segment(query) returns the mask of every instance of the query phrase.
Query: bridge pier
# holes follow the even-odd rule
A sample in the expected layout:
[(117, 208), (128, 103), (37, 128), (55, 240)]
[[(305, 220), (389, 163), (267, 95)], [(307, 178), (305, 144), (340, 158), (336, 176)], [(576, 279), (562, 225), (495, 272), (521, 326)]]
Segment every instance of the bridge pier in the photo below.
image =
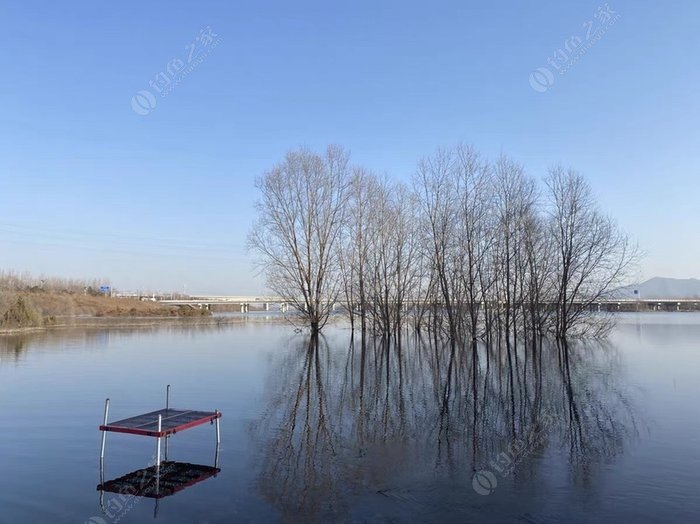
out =
[(265, 303), (264, 306), (264, 311), (269, 311), (269, 307), (270, 305), (269, 303)]

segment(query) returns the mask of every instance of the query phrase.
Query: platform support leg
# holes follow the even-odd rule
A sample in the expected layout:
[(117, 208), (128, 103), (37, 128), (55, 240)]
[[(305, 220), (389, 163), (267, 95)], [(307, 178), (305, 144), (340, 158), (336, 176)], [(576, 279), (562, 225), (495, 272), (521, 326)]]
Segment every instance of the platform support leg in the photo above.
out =
[(99, 503), (100, 509), (103, 514), (106, 514), (106, 511), (104, 503), (104, 488), (103, 490), (104, 482), (104, 459), (100, 457), (100, 496)]
[(214, 410), (217, 415), (217, 417), (215, 421), (216, 427), (216, 439), (217, 447), (220, 443), (220, 417), (218, 417), (219, 413), (218, 410)]
[[(102, 430), (101, 448), (100, 455), (100, 459), (102, 460), (104, 459), (104, 455), (106, 440), (106, 431)], [(110, 400), (107, 398), (105, 402), (105, 405), (103, 421), (103, 426), (107, 425)]]
[[(166, 434), (165, 439), (164, 448), (164, 456), (166, 462), (168, 459), (168, 440), (169, 438)], [(169, 408), (169, 407), (170, 385), (168, 384), (166, 388), (166, 412)]]
[[(159, 468), (161, 463), (161, 436), (157, 437), (156, 461), (156, 467)], [(158, 432), (160, 433), (162, 430), (162, 415), (158, 414)]]
[[(161, 450), (161, 437), (157, 437), (156, 466), (156, 496), (154, 510), (154, 519), (157, 518), (159, 506), (158, 505), (159, 501), (160, 481)], [(158, 414), (158, 432), (162, 431), (162, 415)], [(167, 386), (166, 401), (166, 407), (169, 403), (169, 385)], [(165, 438), (165, 445), (166, 461), (167, 459), (167, 435)]]
[[(106, 431), (102, 430), (101, 442), (100, 457), (100, 489), (104, 484), (104, 456), (106, 441)], [(109, 405), (110, 401), (108, 397), (105, 402), (105, 406), (103, 420), (103, 426), (106, 426), (108, 421)], [(106, 514), (104, 503), (104, 491), (102, 488), (100, 491), (100, 500), (99, 502), (101, 511)]]

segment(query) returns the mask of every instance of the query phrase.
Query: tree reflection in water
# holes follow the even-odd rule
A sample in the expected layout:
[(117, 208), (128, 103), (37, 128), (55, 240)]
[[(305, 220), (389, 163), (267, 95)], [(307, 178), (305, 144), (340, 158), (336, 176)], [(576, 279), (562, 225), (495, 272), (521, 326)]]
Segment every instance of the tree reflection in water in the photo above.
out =
[(461, 493), (462, 503), (479, 502), (471, 483), (473, 472), (486, 469), (515, 483), (538, 477), (547, 466), (564, 464), (570, 473), (570, 482), (588, 484), (602, 463), (622, 453), (626, 443), (638, 433), (637, 415), (623, 382), (623, 370), (617, 350), (608, 345), (577, 342), (544, 344), (534, 352), (519, 348), (509, 361), (504, 350), (477, 343), (467, 348), (437, 338), (405, 337), (400, 345), (383, 338), (350, 338), (348, 347), (332, 343), (322, 336), (293, 339), (289, 351), (279, 355), (267, 380), (268, 408), (252, 430), (260, 447), (260, 488), (264, 496), (280, 510), (285, 520), (346, 518), (358, 496), (398, 496), (419, 507), (435, 505), (430, 486), (447, 485)]

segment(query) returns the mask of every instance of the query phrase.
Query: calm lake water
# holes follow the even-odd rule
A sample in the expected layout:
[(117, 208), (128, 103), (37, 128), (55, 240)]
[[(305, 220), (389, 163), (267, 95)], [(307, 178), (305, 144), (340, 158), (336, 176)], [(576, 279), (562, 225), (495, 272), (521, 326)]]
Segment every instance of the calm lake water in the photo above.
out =
[[(157, 521), (171, 523), (282, 522), (696, 522), (700, 521), (700, 314), (623, 314), (607, 343), (572, 344), (567, 360), (556, 347), (546, 347), (539, 361), (521, 352), (512, 375), (503, 350), (478, 348), (476, 366), (471, 348), (459, 348), (452, 360), (449, 346), (407, 335), (401, 348), (351, 339), (349, 329), (330, 326), (316, 347), (285, 323), (250, 321), (218, 328), (94, 329), (0, 337), (0, 522), (114, 523), (152, 522), (157, 508)], [(104, 493), (104, 513), (100, 511), (99, 430), (106, 396), (111, 398), (110, 422), (164, 407), (166, 384), (172, 384), (171, 407), (222, 411), (218, 474), (159, 500)], [(155, 452), (154, 438), (108, 433), (104, 476), (107, 481), (149, 466)], [(179, 433), (169, 440), (169, 460), (213, 466), (216, 452), (215, 431), (209, 424)]]

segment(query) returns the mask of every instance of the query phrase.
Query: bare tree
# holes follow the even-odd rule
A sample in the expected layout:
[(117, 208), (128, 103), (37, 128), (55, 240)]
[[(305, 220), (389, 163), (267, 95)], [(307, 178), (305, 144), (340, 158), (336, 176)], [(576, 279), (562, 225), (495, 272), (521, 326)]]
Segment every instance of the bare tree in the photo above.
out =
[(283, 161), (257, 180), (256, 186), (260, 192), (260, 200), (256, 203), (257, 219), (249, 236), (248, 246), (259, 255), (259, 265), (265, 274), (268, 287), (287, 301), (305, 317), (313, 333), (317, 333), (326, 323), (341, 289), (341, 281), (338, 266), (339, 247), (345, 219), (349, 180), (348, 154), (341, 147), (329, 146), (323, 156), (305, 149), (289, 152)]
[(532, 346), (535, 347), (548, 329), (551, 313), (550, 305), (556, 301), (556, 294), (554, 290), (554, 266), (555, 260), (554, 243), (546, 222), (538, 211), (531, 210), (529, 214), (525, 219), (525, 261), (527, 265), (525, 271), (526, 279), (523, 306), (523, 312), (524, 322), (528, 324), (526, 328), (532, 339)]
[(343, 253), (340, 262), (340, 268), (342, 272), (345, 304), (350, 316), (353, 329), (355, 310), (359, 309), (361, 328), (362, 333), (366, 332), (368, 303), (367, 296), (367, 262), (370, 239), (370, 220), (374, 207), (372, 201), (377, 184), (375, 176), (363, 168), (355, 168), (351, 178), (350, 191), (348, 200), (347, 225), (345, 229)]
[(369, 283), (369, 291), (372, 303), (371, 312), (378, 327), (384, 334), (398, 336), (403, 322), (403, 311), (413, 292), (417, 288), (419, 260), (419, 239), (416, 229), (415, 197), (404, 185), (383, 181), (375, 181), (371, 202), (373, 212), (369, 231), (371, 235), (367, 256)]
[(518, 330), (518, 316), (523, 298), (523, 283), (525, 279), (524, 273), (526, 266), (525, 233), (528, 220), (532, 218), (537, 202), (535, 181), (526, 175), (523, 167), (508, 157), (501, 155), (494, 164), (494, 212), (497, 230), (496, 258), (497, 270), (499, 277), (497, 281), (498, 301), (503, 304), (503, 332), (508, 346), (511, 340), (515, 343)]
[[(455, 219), (457, 196), (455, 185), (454, 155), (451, 150), (438, 150), (433, 156), (421, 159), (414, 180), (414, 184), (421, 210), (424, 235), (424, 249), (426, 258), (432, 262), (431, 266), (433, 287), (436, 292), (433, 298), (436, 305), (441, 304), (447, 318), (450, 338), (457, 338), (459, 320), (458, 315), (458, 298), (460, 294), (461, 281), (454, 272), (454, 257), (456, 252), (457, 226)], [(435, 307), (436, 315), (439, 309)]]
[(458, 235), (461, 258), (458, 272), (462, 281), (462, 288), (465, 298), (468, 317), (468, 330), (473, 341), (478, 338), (480, 313), (485, 296), (482, 284), (488, 252), (493, 246), (493, 232), (488, 215), (491, 207), (492, 189), (492, 180), (489, 165), (482, 161), (477, 151), (471, 146), (459, 145), (454, 149), (458, 199), (455, 219), (459, 220)]
[(549, 195), (550, 233), (556, 249), (556, 301), (555, 334), (562, 339), (571, 334), (600, 333), (601, 328), (607, 328), (600, 317), (591, 313), (596, 300), (603, 297), (621, 284), (638, 257), (639, 252), (612, 219), (602, 214), (598, 209), (590, 187), (581, 174), (573, 170), (556, 167), (551, 169), (546, 180)]

